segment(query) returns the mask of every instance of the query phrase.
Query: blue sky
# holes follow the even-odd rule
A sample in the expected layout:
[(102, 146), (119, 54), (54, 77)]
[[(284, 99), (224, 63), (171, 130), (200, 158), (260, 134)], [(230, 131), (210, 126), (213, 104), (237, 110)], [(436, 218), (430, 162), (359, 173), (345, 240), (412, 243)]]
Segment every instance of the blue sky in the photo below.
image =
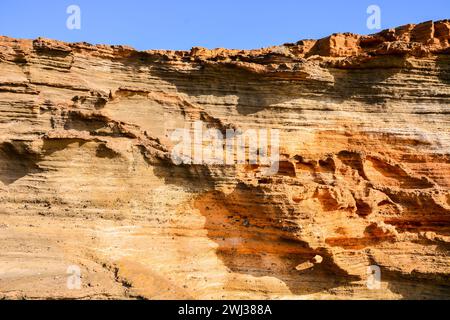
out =
[[(238, 48), (243, 49), (257, 48), (310, 38), (320, 38), (335, 32), (350, 32), (366, 34), (375, 32), (366, 28), (367, 7), (373, 3), (381, 8), (381, 24), (383, 29), (409, 23), (450, 18), (450, 0), (329, 0), (271, 0), (223, 0), (219, 1), (207, 0), (129, 0), (125, 1), (105, 0), (39, 0), (0, 0), (0, 35), (22, 38), (35, 38), (40, 36), (72, 42), (85, 41), (92, 43), (117, 44), (127, 44), (139, 49), (188, 49), (193, 46)], [(81, 30), (72, 30), (66, 29), (67, 7), (74, 4), (81, 8)]]

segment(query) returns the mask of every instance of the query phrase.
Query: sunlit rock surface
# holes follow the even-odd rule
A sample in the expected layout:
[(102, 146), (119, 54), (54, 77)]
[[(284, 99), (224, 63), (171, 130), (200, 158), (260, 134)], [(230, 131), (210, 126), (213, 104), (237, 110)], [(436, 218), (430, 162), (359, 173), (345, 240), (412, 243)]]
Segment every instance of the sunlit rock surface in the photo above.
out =
[[(46, 39), (20, 40), (0, 36), (0, 298), (30, 298), (267, 299), (353, 299), (450, 298), (450, 20), (398, 27), (368, 36), (342, 34), (252, 51), (194, 48), (190, 51), (137, 51), (129, 47), (66, 43)], [(263, 176), (259, 165), (175, 165), (170, 157), (174, 144), (169, 135), (177, 128), (189, 128), (196, 120), (223, 131), (227, 129), (280, 129), (280, 158), (278, 174)], [(380, 288), (369, 288), (368, 266), (378, 266), (382, 272)], [(81, 288), (68, 285), (74, 267), (81, 271)]]

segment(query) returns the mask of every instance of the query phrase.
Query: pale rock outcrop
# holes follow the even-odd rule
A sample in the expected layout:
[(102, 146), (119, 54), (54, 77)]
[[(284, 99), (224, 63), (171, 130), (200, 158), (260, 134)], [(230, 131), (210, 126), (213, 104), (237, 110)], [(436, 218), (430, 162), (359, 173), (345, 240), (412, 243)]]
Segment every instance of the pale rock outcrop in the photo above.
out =
[[(137, 51), (129, 47), (66, 43), (47, 39), (21, 40), (0, 36), (0, 298), (147, 298), (152, 299), (273, 298), (338, 299), (351, 298), (448, 298), (450, 293), (450, 21), (444, 20), (386, 30), (374, 35), (336, 34), (320, 40), (306, 40), (255, 51), (194, 48), (190, 51)], [(263, 176), (259, 165), (174, 165), (170, 155), (175, 143), (168, 138), (173, 129), (185, 127), (198, 120), (220, 130), (260, 128), (280, 129), (280, 170), (273, 176)], [(370, 264), (381, 267), (381, 288), (370, 290), (366, 284)], [(80, 267), (81, 289), (67, 288), (68, 267)]]

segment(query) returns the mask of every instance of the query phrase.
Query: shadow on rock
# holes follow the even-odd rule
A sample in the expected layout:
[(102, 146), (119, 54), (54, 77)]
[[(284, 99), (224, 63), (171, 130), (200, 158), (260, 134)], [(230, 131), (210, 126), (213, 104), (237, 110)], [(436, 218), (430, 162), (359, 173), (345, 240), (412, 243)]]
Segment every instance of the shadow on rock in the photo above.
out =
[[(235, 190), (227, 195), (218, 191), (213, 191), (205, 193), (196, 198), (194, 205), (206, 219), (205, 227), (208, 232), (208, 237), (218, 244), (217, 255), (232, 272), (250, 275), (256, 277), (274, 277), (284, 282), (294, 294), (309, 294), (322, 291), (343, 285), (356, 279), (349, 276), (334, 264), (329, 253), (324, 249), (311, 249), (307, 243), (296, 238), (295, 234), (299, 227), (289, 220), (281, 209), (283, 205), (267, 195), (258, 187), (249, 186), (239, 183)], [(324, 258), (322, 263), (314, 265), (310, 262), (317, 254)], [(304, 270), (297, 270), (296, 267), (303, 264), (311, 264), (311, 267)]]

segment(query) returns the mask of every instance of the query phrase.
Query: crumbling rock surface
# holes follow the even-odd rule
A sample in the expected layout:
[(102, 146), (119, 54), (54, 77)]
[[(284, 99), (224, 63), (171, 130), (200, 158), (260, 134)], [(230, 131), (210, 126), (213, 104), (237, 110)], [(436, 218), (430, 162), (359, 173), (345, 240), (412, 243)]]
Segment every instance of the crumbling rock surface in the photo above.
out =
[[(190, 51), (137, 51), (129, 47), (66, 43), (47, 39), (19, 40), (0, 36), (0, 298), (52, 298), (245, 299), (446, 298), (450, 297), (450, 20), (387, 29), (375, 35), (335, 34), (320, 40), (306, 40), (255, 51), (194, 48)], [(214, 129), (280, 129), (280, 169), (276, 175), (263, 176), (259, 165), (174, 165), (170, 155), (175, 143), (169, 139), (170, 131), (191, 125), (195, 121), (202, 121)], [(369, 288), (367, 266), (380, 266), (381, 288)], [(71, 289), (67, 282), (74, 265), (80, 269), (81, 287)]]

